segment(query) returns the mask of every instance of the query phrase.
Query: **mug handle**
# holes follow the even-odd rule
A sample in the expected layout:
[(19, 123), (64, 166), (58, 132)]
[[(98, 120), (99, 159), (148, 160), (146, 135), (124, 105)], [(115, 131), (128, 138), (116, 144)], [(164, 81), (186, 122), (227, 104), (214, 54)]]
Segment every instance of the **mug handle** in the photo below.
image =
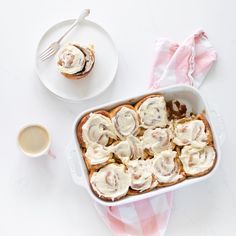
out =
[(82, 187), (86, 187), (85, 185), (83, 176), (80, 174), (78, 173), (82, 173), (81, 170), (81, 168), (78, 162), (77, 152), (76, 151), (75, 147), (72, 142), (68, 144), (66, 148), (66, 156), (68, 164), (71, 174), (73, 180), (75, 184), (76, 184)]
[(213, 109), (211, 105), (210, 106), (210, 110), (209, 108), (210, 113), (213, 123), (214, 127), (215, 126), (217, 136), (218, 136), (220, 145), (221, 147), (224, 143), (226, 138), (226, 130), (224, 122), (221, 115), (217, 111), (214, 106)]

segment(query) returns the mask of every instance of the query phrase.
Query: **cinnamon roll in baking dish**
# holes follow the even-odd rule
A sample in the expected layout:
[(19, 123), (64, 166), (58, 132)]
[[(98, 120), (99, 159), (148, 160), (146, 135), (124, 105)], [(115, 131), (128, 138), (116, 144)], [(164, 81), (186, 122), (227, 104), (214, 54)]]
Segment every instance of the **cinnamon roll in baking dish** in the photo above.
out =
[(126, 140), (114, 143), (110, 149), (114, 154), (116, 158), (118, 158), (122, 163), (126, 164), (131, 160), (140, 159), (144, 159), (145, 157), (141, 144), (140, 140), (136, 137), (132, 136), (128, 136)]
[(128, 194), (131, 195), (150, 190), (155, 187), (156, 187), (157, 183), (154, 178), (152, 173), (151, 164), (151, 160), (147, 159), (149, 160), (135, 160), (128, 162), (127, 166), (128, 168), (128, 172), (130, 175), (131, 181), (130, 186), (131, 190), (129, 190)]
[(121, 164), (109, 164), (107, 165), (96, 172), (92, 172), (90, 175), (90, 180), (91, 186), (95, 194), (99, 197), (105, 200), (112, 201), (117, 200), (121, 198), (126, 195), (129, 189), (130, 183), (130, 179), (129, 175), (126, 171), (125, 165)]
[(199, 143), (207, 143), (211, 144), (212, 142), (212, 136), (209, 125), (204, 116), (203, 115), (199, 115), (198, 117), (192, 118), (183, 119), (177, 122), (175, 126), (174, 133), (175, 137), (173, 141), (176, 145), (183, 146), (198, 142)]
[(153, 160), (152, 161), (153, 174), (154, 174), (160, 186), (167, 186), (175, 184), (184, 180), (186, 176), (182, 169), (181, 163), (177, 157), (177, 152), (170, 150), (166, 150), (154, 156)]
[(93, 47), (91, 46), (82, 47), (81, 45), (75, 44), (67, 44), (69, 45), (65, 45), (59, 53), (57, 65), (59, 70), (66, 78), (71, 79), (81, 79), (85, 77), (89, 74), (93, 67), (94, 66), (95, 58)]
[(113, 155), (109, 148), (108, 148), (105, 146), (100, 145), (96, 143), (93, 143), (95, 144), (89, 146), (84, 154), (83, 154), (87, 167), (90, 171), (98, 169), (107, 164), (110, 163), (114, 162), (114, 159), (112, 159)]
[(141, 126), (146, 129), (150, 128), (163, 127), (167, 126), (168, 122), (167, 116), (166, 103), (164, 97), (160, 95), (150, 95), (140, 100), (135, 106), (136, 109), (139, 115), (140, 119)]
[(183, 165), (183, 168), (187, 176), (192, 176), (196, 177), (201, 176), (206, 174), (214, 167), (216, 159), (216, 153), (213, 147), (211, 146), (207, 146), (202, 147), (186, 146), (182, 149), (180, 157), (179, 157)]
[(166, 107), (166, 103), (164, 97), (160, 95), (151, 95), (142, 99), (135, 104), (130, 104), (120, 105), (110, 110), (101, 110), (88, 114), (81, 119), (77, 127), (77, 135), (82, 151), (84, 160), (87, 166), (91, 187), (94, 193), (100, 198), (107, 201), (114, 201), (129, 195), (135, 195), (163, 187), (176, 184), (188, 178), (201, 176), (206, 174), (212, 170), (216, 161), (216, 153), (209, 123), (203, 114), (198, 115), (194, 115), (188, 105), (185, 101), (185, 108), (172, 100), (172, 106)]
[(111, 122), (109, 113), (106, 111), (102, 110), (94, 113), (91, 113), (85, 116), (80, 122), (77, 129), (77, 133), (78, 139), (82, 147), (85, 147), (97, 143), (105, 146), (112, 142), (112, 140), (117, 139), (117, 137), (115, 133), (114, 127)]
[(173, 136), (172, 132), (170, 128), (158, 128), (154, 129), (149, 129), (145, 130), (145, 131), (142, 138), (142, 144), (144, 149), (149, 155), (153, 155), (161, 152), (162, 151), (169, 149), (173, 149), (175, 146), (172, 141)]
[(137, 135), (139, 131), (139, 120), (138, 115), (135, 110), (133, 106), (129, 105), (122, 105), (112, 110), (110, 114), (113, 122), (116, 133), (119, 138), (123, 140), (128, 136), (133, 135)]

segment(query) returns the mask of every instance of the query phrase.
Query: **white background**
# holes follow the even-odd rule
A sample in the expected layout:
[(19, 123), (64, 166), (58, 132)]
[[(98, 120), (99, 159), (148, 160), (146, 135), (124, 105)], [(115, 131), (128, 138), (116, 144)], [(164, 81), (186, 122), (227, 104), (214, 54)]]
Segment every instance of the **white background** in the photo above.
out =
[[(235, 117), (236, 86), (235, 79), (236, 29), (235, 25), (236, 20), (235, 5), (233, 0), (212, 1), (206, 0), (191, 1), (187, 0), (177, 1), (159, 1), (155, 0), (147, 1), (112, 1), (78, 0), (61, 2), (53, 0), (30, 1), (24, 0), (20, 1), (8, 0), (1, 3), (0, 12), (1, 19), (0, 24), (0, 74), (0, 159), (0, 236), (52, 235), (63, 236), (111, 235), (95, 211), (87, 193), (72, 182), (65, 158), (65, 147), (71, 139), (71, 127), (74, 119), (78, 113), (86, 108), (119, 98), (135, 95), (146, 90), (154, 52), (155, 39), (164, 36), (178, 41), (182, 40), (196, 29), (202, 27), (208, 34), (210, 40), (218, 52), (218, 60), (201, 89), (206, 98), (216, 104), (225, 121), (227, 133), (227, 139), (223, 148), (222, 163), (216, 174), (205, 182), (175, 192), (174, 205), (166, 236), (187, 235), (235, 235), (236, 205), (235, 172), (236, 160), (234, 148), (236, 126)], [(56, 23), (65, 19), (77, 17), (80, 11), (85, 8), (91, 8), (91, 14), (89, 18), (100, 24), (110, 33), (116, 44), (119, 54), (119, 66), (116, 78), (108, 90), (95, 99), (76, 104), (68, 104), (58, 100), (54, 97), (41, 85), (34, 71), (34, 55), (37, 44), (41, 36), (47, 28)], [(49, 160), (45, 158), (34, 160), (25, 157), (16, 148), (16, 134), (21, 125), (28, 122), (40, 122), (48, 126), (52, 136), (53, 142), (52, 149), (57, 156), (56, 160)]]

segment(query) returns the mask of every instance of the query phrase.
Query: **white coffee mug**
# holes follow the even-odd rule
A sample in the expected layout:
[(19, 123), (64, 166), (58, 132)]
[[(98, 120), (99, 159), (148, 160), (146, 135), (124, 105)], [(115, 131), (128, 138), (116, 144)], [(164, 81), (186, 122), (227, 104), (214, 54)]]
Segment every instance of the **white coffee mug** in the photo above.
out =
[(19, 148), (26, 156), (34, 158), (43, 156), (44, 155), (50, 155), (51, 138), (47, 128), (40, 124), (28, 124), (24, 126), (20, 129), (20, 130), (17, 137), (17, 143)]

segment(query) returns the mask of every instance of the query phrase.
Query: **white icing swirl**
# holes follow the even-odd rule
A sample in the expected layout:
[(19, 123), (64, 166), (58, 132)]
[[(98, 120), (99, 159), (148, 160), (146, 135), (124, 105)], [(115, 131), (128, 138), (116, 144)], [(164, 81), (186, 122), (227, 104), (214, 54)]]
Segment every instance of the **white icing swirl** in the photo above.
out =
[(153, 130), (151, 129), (147, 129), (144, 133), (142, 139), (142, 145), (144, 149), (148, 149), (152, 154), (156, 154), (168, 149), (172, 149), (173, 145), (173, 144), (171, 141), (172, 137), (172, 133), (170, 129), (168, 128), (157, 128)]
[(129, 189), (130, 183), (130, 177), (128, 173), (126, 173), (124, 165), (110, 164), (102, 168), (97, 172), (94, 172), (91, 177), (90, 181), (93, 189), (99, 196), (99, 197), (103, 197), (111, 199), (113, 201), (116, 199), (126, 195)]
[(116, 144), (111, 147), (111, 151), (125, 164), (130, 160), (134, 160), (136, 159), (143, 158), (143, 151), (142, 146), (140, 140), (136, 137), (132, 136), (128, 136), (127, 139), (127, 140), (119, 142), (120, 143)]
[(59, 60), (58, 67), (61, 73), (74, 74), (83, 69), (85, 65), (85, 61), (86, 62), (84, 53), (79, 48), (74, 45), (70, 44), (67, 44), (59, 53)]
[(69, 45), (65, 45), (59, 53), (58, 63), (57, 63), (59, 71), (62, 73), (71, 74), (84, 73), (90, 70), (94, 62), (94, 57), (91, 51), (91, 49), (85, 47), (81, 47), (77, 45), (73, 44), (67, 44)]
[(191, 144), (194, 142), (206, 142), (207, 140), (207, 135), (205, 132), (205, 126), (202, 120), (193, 120), (188, 122), (177, 124), (174, 131), (175, 135), (175, 137), (173, 140), (173, 142), (180, 146)]
[(165, 127), (168, 123), (166, 105), (166, 103), (163, 96), (156, 96), (158, 97), (154, 97), (146, 99), (140, 106), (138, 110), (138, 113), (140, 117), (141, 126), (147, 129), (148, 128)]
[(86, 151), (85, 156), (89, 161), (91, 165), (101, 164), (106, 162), (110, 159), (112, 155), (108, 148), (107, 148), (104, 146), (98, 144), (94, 144), (94, 145), (89, 146)]
[(211, 169), (215, 162), (216, 154), (214, 148), (210, 146), (206, 146), (202, 148), (191, 146), (185, 146), (181, 151), (180, 159), (183, 165), (184, 171), (189, 175), (195, 175), (200, 174)]
[(139, 126), (139, 122), (137, 113), (133, 110), (124, 106), (116, 113), (116, 114), (112, 119), (116, 132), (117, 136), (121, 139), (123, 139), (128, 136), (130, 135), (134, 135), (137, 133)]
[(115, 139), (117, 138), (115, 134), (114, 128), (111, 121), (108, 117), (105, 116), (100, 114), (90, 113), (89, 118), (83, 126), (82, 129), (82, 136), (84, 141), (87, 145), (88, 146), (91, 144), (97, 143), (105, 146), (106, 145), (108, 144), (110, 138)]
[(153, 179), (151, 169), (151, 164), (150, 160), (133, 160), (128, 163), (128, 172), (130, 175), (131, 179), (131, 183), (130, 185), (132, 189), (142, 192), (148, 189), (152, 186)]
[(181, 171), (179, 163), (175, 160), (176, 158), (176, 152), (171, 150), (166, 150), (154, 156), (153, 160), (152, 158), (152, 163), (153, 173), (157, 179), (158, 182), (161, 183), (167, 184), (168, 183), (172, 183), (180, 180), (184, 177)]

